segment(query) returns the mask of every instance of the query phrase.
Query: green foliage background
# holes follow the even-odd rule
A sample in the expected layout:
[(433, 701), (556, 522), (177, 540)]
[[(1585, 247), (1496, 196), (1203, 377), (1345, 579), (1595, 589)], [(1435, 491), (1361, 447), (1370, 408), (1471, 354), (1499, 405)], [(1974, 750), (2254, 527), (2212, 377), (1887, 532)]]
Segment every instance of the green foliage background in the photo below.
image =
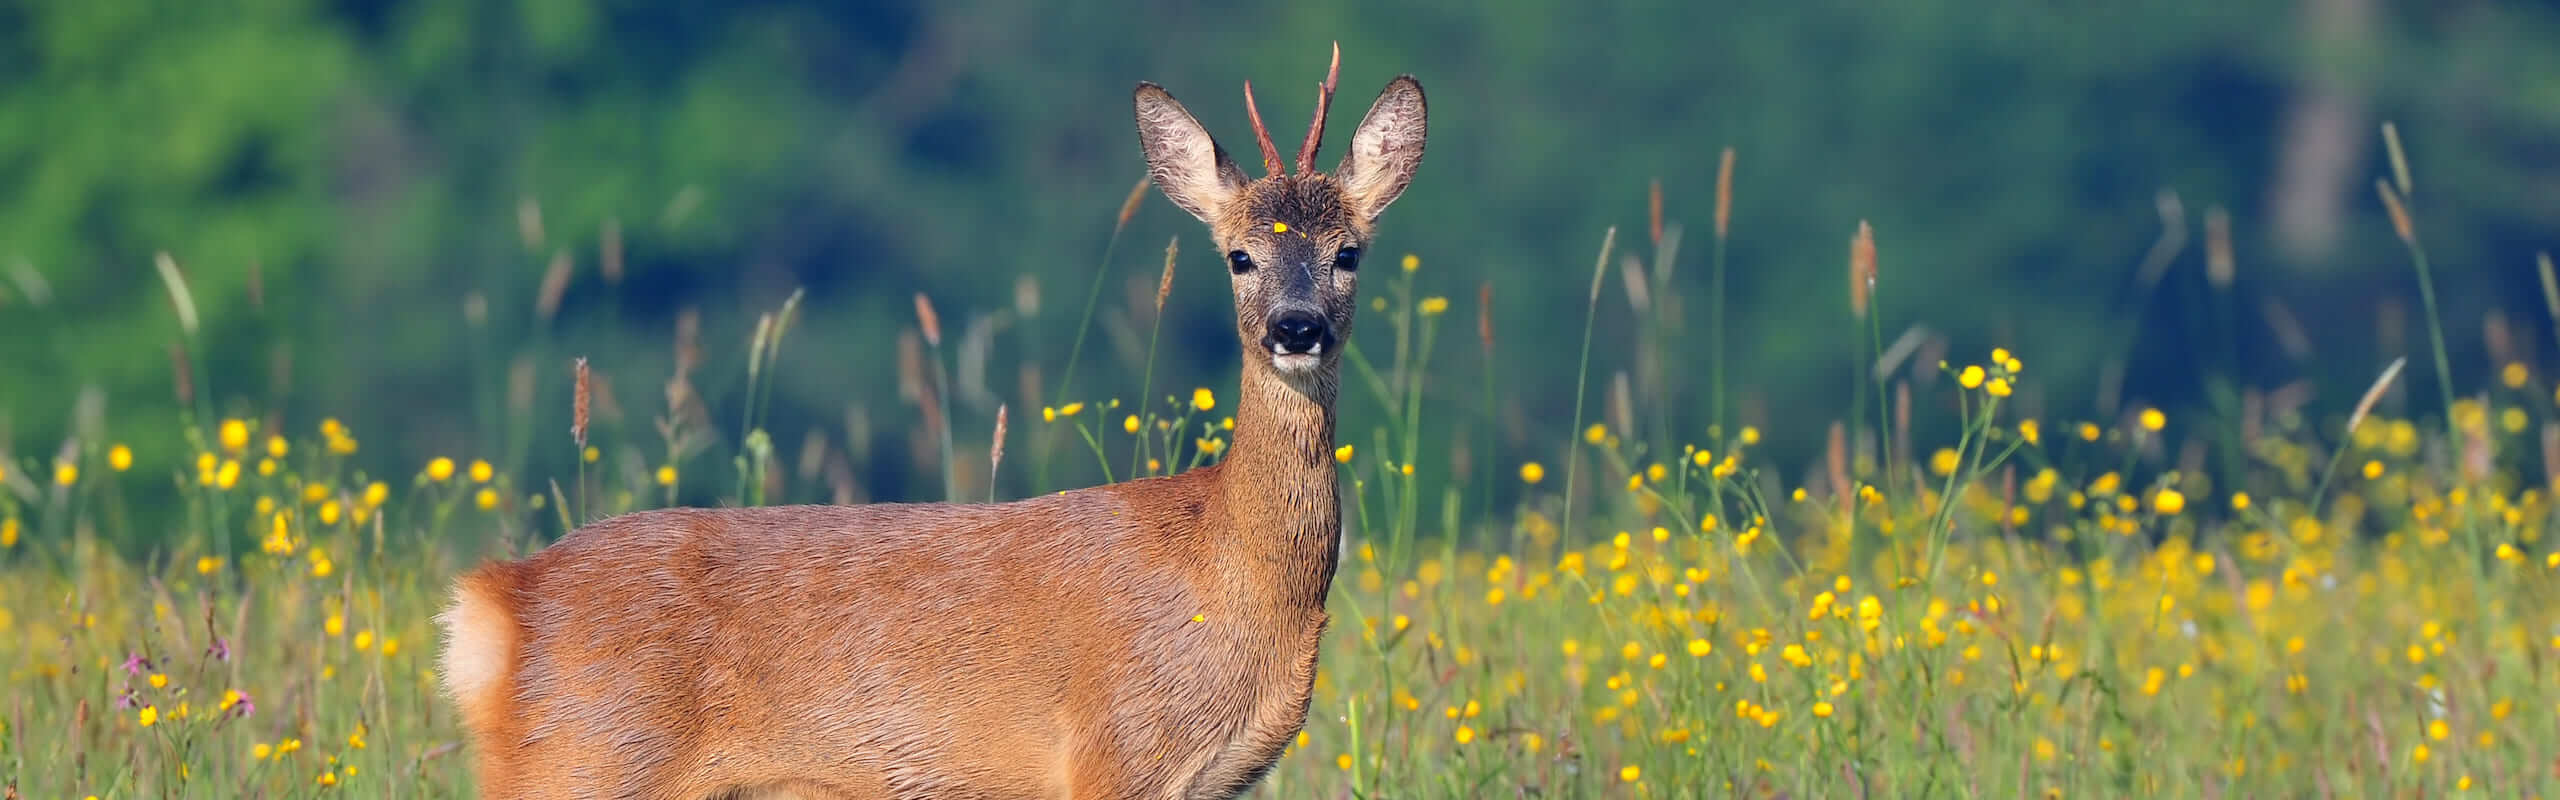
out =
[[(931, 295), (954, 332), (991, 319), (990, 365), (955, 397), (962, 441), (982, 441), (996, 402), (1012, 403), (1018, 432), (1037, 406), (1010, 365), (1041, 364), (1040, 395), (1054, 392), (1084, 291), (1140, 162), (1127, 116), (1134, 81), (1164, 82), (1236, 152), (1250, 152), (1236, 86), (1255, 78), (1278, 126), (1294, 131), (1332, 40), (1345, 52), (1340, 114), (1354, 118), (1393, 73), (1418, 74), (1431, 94), (1433, 140), (1419, 180), (1388, 217), (1380, 250), (1422, 254), (1424, 291), (1456, 297), (1459, 320), (1487, 281), (1510, 375), (1499, 408), (1476, 409), (1473, 379), (1447, 381), (1457, 428), (1493, 424), (1504, 458), (1552, 447), (1575, 400), (1564, 377), (1600, 231), (1644, 229), (1647, 181), (1660, 178), (1668, 215), (1691, 231), (1675, 285), (1699, 308), (1718, 152), (1737, 149), (1729, 361), (1740, 408), (1806, 410), (1769, 434), (1781, 465), (1811, 457), (1825, 417), (1848, 414), (1845, 249), (1860, 219), (1878, 231), (1885, 336), (1922, 322), (1960, 352), (2017, 345), (2050, 386), (2089, 387), (2107, 363), (2126, 363), (2160, 406), (2209, 407), (2215, 380), (2263, 389), (2302, 378), (2343, 404), (2394, 354), (2375, 309), (2412, 288), (2369, 181), (2386, 171), (2376, 126), (2396, 119), (2418, 171), (2415, 203), (2437, 257), (2457, 370), (2481, 365), (2483, 320), (2503, 313), (2527, 348), (2544, 336), (2530, 256), (2560, 237), (2560, 18), (2548, 4), (2351, 0), (2152, 5), (2058, 2), (1430, 3), (951, 2), (656, 4), (586, 0), (424, 2), (244, 0), (222, 4), (22, 3), (0, 8), (0, 442), (14, 465), (42, 464), (76, 431), (73, 386), (101, 389), (106, 434), (145, 443), (177, 424), (169, 352), (180, 334), (150, 262), (162, 250), (181, 263), (207, 321), (200, 386), (224, 409), (274, 409), (298, 429), (333, 414), (352, 424), (376, 464), (476, 453), (537, 474), (565, 469), (569, 357), (593, 358), (626, 413), (600, 433), (633, 469), (652, 444), (678, 314), (700, 308), (709, 356), (697, 382), (723, 421), (736, 411), (754, 315), (806, 286), (807, 319), (784, 350), (772, 429), (787, 448), (813, 427), (860, 456), (863, 494), (882, 499), (938, 496), (932, 449), (908, 440), (924, 414), (898, 395), (895, 336), (912, 326), (911, 295)], [(1232, 385), (1227, 296), (1197, 224), (1151, 195), (1113, 261), (1079, 397), (1133, 393), (1162, 241), (1183, 243), (1158, 389)], [(2156, 195), (2178, 195), (2194, 233), (2206, 207), (2229, 208), (2240, 263), (2237, 323), (2208, 325), (2199, 252), (2190, 246), (2157, 292), (2138, 291), (2134, 267), (2161, 232)], [(1615, 277), (1602, 303), (1595, 376), (1636, 366)], [(2291, 311), (2330, 359), (2284, 353), (2260, 312), (2272, 301)], [(2278, 236), (2286, 202), (2333, 209), (2334, 238)], [(533, 312), (545, 265), (564, 252), (576, 268), (555, 318)], [(2061, 416), (2097, 412), (2093, 398), (2029, 387), (2024, 401)], [(2326, 178), (2288, 185), (2286, 161), (2329, 142)], [(1703, 410), (1706, 369), (1681, 368), (1665, 391)], [(619, 226), (627, 264), (618, 282), (597, 269), (607, 226)], [(1016, 472), (1007, 495), (1098, 479)], [(1472, 347), (1448, 346), (1439, 365), (1456, 376), (1484, 369)], [(171, 472), (190, 454), (144, 451), (137, 469)], [(509, 398), (510, 365), (530, 363), (532, 395)], [(1668, 357), (1704, 361), (1704, 340), (1683, 338)], [(1352, 430), (1378, 410), (1353, 400)]]

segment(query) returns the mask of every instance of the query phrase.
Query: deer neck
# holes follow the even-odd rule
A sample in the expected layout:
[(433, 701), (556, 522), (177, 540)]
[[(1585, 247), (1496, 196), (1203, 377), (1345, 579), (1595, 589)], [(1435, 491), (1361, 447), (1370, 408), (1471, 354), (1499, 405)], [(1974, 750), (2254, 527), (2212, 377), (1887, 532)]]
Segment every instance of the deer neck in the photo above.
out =
[(1218, 473), (1218, 494), (1231, 529), (1221, 547), (1225, 568), (1245, 587), (1272, 587), (1271, 600), (1286, 606), (1321, 608), (1336, 566), (1340, 524), (1337, 474), (1332, 456), (1335, 427), (1335, 378), (1330, 370), (1300, 377), (1280, 374), (1259, 353), (1246, 353), (1232, 446)]

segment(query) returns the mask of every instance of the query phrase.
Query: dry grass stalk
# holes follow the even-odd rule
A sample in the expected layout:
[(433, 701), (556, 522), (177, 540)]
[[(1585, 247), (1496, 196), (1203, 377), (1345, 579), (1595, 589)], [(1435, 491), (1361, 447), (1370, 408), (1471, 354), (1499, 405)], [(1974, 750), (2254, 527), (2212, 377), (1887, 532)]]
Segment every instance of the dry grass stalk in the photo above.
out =
[(1013, 287), (1013, 306), (1017, 315), (1025, 320), (1035, 318), (1040, 314), (1041, 299), (1040, 285), (1036, 276), (1027, 273), (1018, 275)]
[(1126, 227), (1142, 205), (1151, 185), (1150, 179), (1142, 175), (1128, 193), (1116, 216), (1115, 233)]
[(1866, 316), (1877, 273), (1876, 252), (1870, 224), (1862, 219), (1851, 244), (1850, 265), (1850, 291), (1853, 314), (1861, 320)]
[(1154, 309), (1157, 316), (1160, 317), (1171, 290), (1171, 286), (1175, 275), (1175, 265), (1177, 260), (1179, 237), (1175, 236), (1168, 239), (1159, 285), (1156, 292)]
[(168, 351), (172, 367), (174, 388), (178, 404), (182, 407), (192, 406), (194, 400), (191, 369), (183, 341), (174, 340), (169, 343)]
[(1732, 181), (1735, 162), (1735, 149), (1729, 146), (1722, 151), (1716, 185), (1714, 218), (1715, 234), (1720, 240), (1728, 237), (1732, 202)]
[(2413, 184), (2400, 138), (2394, 122), (2385, 122), (2382, 126), (2382, 132), (2394, 178), (2399, 193), (2406, 195), (2413, 193)]
[(576, 445), (583, 451), (588, 442), (587, 434), (590, 420), (591, 402), (591, 380), (589, 364), (585, 357), (577, 357), (574, 362), (573, 421), (571, 432)]
[(2359, 400), (2349, 418), (2344, 431), (2345, 436), (2351, 438), (2371, 410), (2385, 394), (2404, 367), (2406, 358), (2402, 357), (2394, 360), (2380, 375)]
[(2400, 195), (2394, 191), (2388, 181), (2377, 179), (2376, 184), (2377, 192), (2385, 206), (2396, 234), (2404, 244), (2415, 244), (2415, 235), (2413, 223), (2403, 204)]
[(1588, 301), (1595, 304), (1605, 277), (1605, 268), (1608, 258), (1614, 246), (1615, 226), (1611, 226), (1604, 232), (1604, 239), (1591, 282)]
[(764, 365), (763, 356), (773, 332), (774, 318), (771, 313), (759, 314), (758, 322), (751, 339), (748, 366), (748, 382), (751, 387), (755, 385)]
[(1829, 427), (1826, 440), (1825, 457), (1826, 473), (1841, 514), (1846, 520), (1854, 513), (1856, 492), (1850, 478), (1848, 464), (1846, 428), (1842, 422), (1835, 420)]
[(2482, 332), (2484, 347), (2493, 364), (2502, 365), (2518, 361), (2512, 329), (2502, 310), (2493, 308), (2484, 315)]
[(2547, 313), (2554, 322), (2556, 326), (2560, 326), (2560, 281), (2555, 280), (2553, 259), (2548, 252), (2537, 253), (2536, 262), (2537, 273), (2543, 290)]
[(1628, 441), (1634, 441), (1634, 415), (1631, 378), (1628, 372), (1621, 370), (1614, 373), (1609, 389), (1609, 417), (1612, 428), (1627, 433)]
[(1663, 198), (1660, 178), (1656, 177), (1650, 181), (1648, 193), (1648, 222), (1649, 239), (1655, 248), (1660, 248), (1663, 234)]
[(573, 257), (564, 249), (556, 252), (550, 260), (538, 289), (536, 306), (537, 320), (546, 322), (554, 319), (568, 287), (574, 268)]
[(1902, 458), (1909, 459), (1911, 451), (1911, 393), (1909, 381), (1900, 381), (1895, 384), (1894, 412), (1894, 435), (1892, 453), (1888, 457), (1888, 469), (1893, 466), (1891, 459), (1892, 455), (1898, 455)]
[(988, 478), (991, 496), (993, 492), (997, 475), (1004, 457), (1008, 426), (1008, 407), (1000, 402), (995, 418), (990, 449), (990, 470)]
[(536, 365), (529, 353), (517, 355), (510, 364), (507, 394), (508, 407), (511, 412), (520, 415), (530, 414), (533, 410), (536, 386)]
[(914, 305), (919, 327), (927, 344), (932, 347), (939, 348), (942, 338), (940, 321), (938, 315), (928, 297), (922, 292), (914, 294)]
[(812, 427), (805, 432), (802, 445), (796, 463), (796, 475), (803, 480), (813, 480), (818, 477), (828, 454), (826, 435), (822, 428)]
[(155, 253), (154, 265), (171, 297), (183, 331), (190, 339), (196, 335), (199, 327), (197, 308), (185, 280), (173, 258), (166, 251)]
[(1643, 267), (1637, 258), (1630, 254), (1621, 259), (1622, 281), (1630, 308), (1633, 313), (1640, 316), (1648, 313), (1651, 307), (1650, 283), (1645, 274)]
[(2545, 470), (2545, 489), (2560, 490), (2560, 423), (2545, 422), (2541, 428), (2540, 437), (2542, 460)]
[(538, 249), (543, 245), (545, 234), (541, 208), (537, 200), (530, 196), (521, 197), (517, 210), (517, 222), (520, 239), (528, 250)]
[(2217, 205), (2208, 209), (2205, 219), (2207, 265), (2207, 278), (2212, 287), (2220, 291), (2229, 289), (2235, 277), (2236, 270), (2234, 252), (2230, 234), (2230, 219), (2226, 210)]
[(1480, 283), (1479, 292), (1479, 312), (1477, 316), (1477, 332), (1482, 351), (1489, 361), (1494, 350), (1495, 332), (1491, 311), (1493, 299), (1493, 287), (1490, 281)]
[(700, 314), (697, 308), (689, 307), (679, 311), (676, 319), (675, 338), (675, 373), (680, 376), (688, 374), (701, 364), (700, 333)]
[(604, 220), (600, 233), (599, 258), (601, 275), (608, 284), (618, 284), (624, 275), (625, 258), (621, 224), (617, 217)]

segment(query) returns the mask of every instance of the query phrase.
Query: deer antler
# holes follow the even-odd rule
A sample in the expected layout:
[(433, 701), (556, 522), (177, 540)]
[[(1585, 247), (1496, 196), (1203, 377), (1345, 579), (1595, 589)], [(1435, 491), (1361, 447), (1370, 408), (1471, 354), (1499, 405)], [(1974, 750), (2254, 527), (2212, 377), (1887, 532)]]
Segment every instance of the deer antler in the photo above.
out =
[(1339, 73), (1339, 44), (1335, 42), (1332, 49), (1332, 56), (1326, 80), (1319, 86), (1319, 95), (1311, 123), (1296, 160), (1296, 171), (1301, 174), (1313, 173), (1315, 157), (1319, 149), (1329, 110), (1330, 102), (1334, 93)]
[(1284, 174), (1279, 154), (1259, 114), (1254, 98), (1251, 82), (1247, 80), (1244, 85), (1245, 101), (1251, 126), (1260, 147), (1267, 175), (1276, 176)]

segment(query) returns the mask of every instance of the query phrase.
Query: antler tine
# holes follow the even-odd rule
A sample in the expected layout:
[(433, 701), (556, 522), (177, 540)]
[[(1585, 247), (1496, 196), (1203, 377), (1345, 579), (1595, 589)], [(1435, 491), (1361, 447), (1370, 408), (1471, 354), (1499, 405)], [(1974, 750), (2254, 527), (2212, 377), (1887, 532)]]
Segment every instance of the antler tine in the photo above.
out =
[(1251, 82), (1247, 80), (1244, 85), (1245, 101), (1251, 126), (1261, 150), (1267, 175), (1276, 176), (1283, 174), (1283, 165), (1277, 150), (1259, 114), (1254, 98)]
[(1319, 149), (1329, 110), (1330, 102), (1334, 93), (1339, 73), (1339, 43), (1335, 42), (1332, 49), (1332, 55), (1326, 79), (1319, 87), (1319, 96), (1310, 126), (1297, 157), (1296, 170), (1302, 174), (1313, 172), (1315, 157)]

